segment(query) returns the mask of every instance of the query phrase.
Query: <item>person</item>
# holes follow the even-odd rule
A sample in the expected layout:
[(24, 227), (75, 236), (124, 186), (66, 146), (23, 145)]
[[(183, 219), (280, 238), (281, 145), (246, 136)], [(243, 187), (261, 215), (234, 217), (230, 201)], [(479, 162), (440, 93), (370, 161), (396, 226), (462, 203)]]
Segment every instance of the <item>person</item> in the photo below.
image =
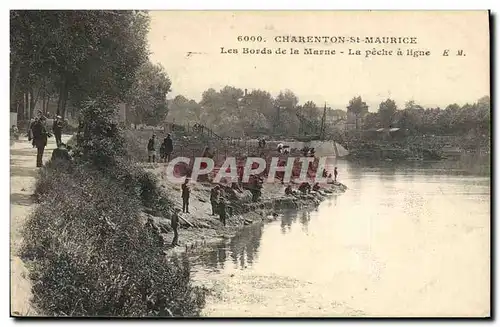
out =
[(334, 182), (337, 182), (337, 178), (338, 174), (337, 167), (334, 167)]
[(313, 186), (312, 190), (316, 192), (320, 190), (320, 186), (318, 182), (316, 182)]
[(176, 208), (172, 216), (171, 217), (171, 226), (173, 230), (174, 236), (172, 242), (172, 246), (179, 246), (178, 239), (178, 235), (179, 219), (179, 215), (180, 209)]
[(166, 158), (167, 162), (169, 162), (171, 157), (171, 153), (173, 152), (173, 142), (171, 136), (171, 134), (169, 133), (166, 138), (164, 142), (165, 144), (165, 148)]
[(212, 209), (212, 215), (216, 215), (218, 210), (217, 206), (219, 205), (220, 190), (220, 186), (218, 185), (217, 185), (211, 190), (210, 197), (210, 201)]
[(173, 150), (173, 145), (171, 137), (170, 133), (169, 135), (168, 133), (166, 139), (165, 137), (160, 147), (160, 155), (164, 162), (169, 162), (170, 160), (170, 156)]
[(293, 193), (293, 191), (291, 185), (289, 184), (285, 189), (285, 194), (288, 195), (292, 195)]
[(265, 148), (266, 144), (266, 142), (265, 138), (262, 138), (262, 148)]
[(301, 183), (298, 189), (303, 193), (309, 193), (311, 189), (311, 187), (309, 183), (308, 182), (304, 182), (302, 183)]
[(322, 176), (324, 178), (326, 178), (328, 175), (328, 173), (326, 169), (323, 169)]
[(160, 161), (163, 160), (165, 161), (163, 162), (167, 162), (166, 157), (167, 157), (166, 152), (166, 138), (164, 138), (164, 139), (160, 146)]
[(156, 153), (155, 146), (156, 136), (154, 133), (150, 139), (149, 139), (147, 147), (148, 153), (148, 162), (151, 162), (151, 158), (153, 163), (155, 162)]
[(57, 147), (59, 147), (62, 142), (61, 139), (63, 124), (62, 117), (58, 115), (57, 115), (53, 122), (52, 130), (56, 140)]
[(219, 214), (220, 221), (223, 223), (223, 226), (226, 226), (226, 202), (224, 198), (221, 198), (221, 201), (220, 201), (218, 210)]
[(190, 189), (188, 184), (189, 180), (189, 179), (186, 178), (184, 183), (182, 185), (182, 195), (183, 205), (183, 209), (182, 209), (184, 213), (189, 213), (189, 205)]
[(282, 153), (283, 145), (282, 143), (279, 143), (277, 147), (277, 149), (278, 153)]
[(37, 148), (37, 154), (36, 167), (42, 167), (43, 163), (43, 156), (44, 150), (47, 145), (47, 141), (50, 136), (46, 129), (43, 117), (39, 119), (35, 120), (31, 127), (31, 134), (33, 138), (33, 146)]
[[(35, 117), (33, 121), (31, 121), (28, 127), (27, 135), (28, 137), (28, 141), (33, 141), (33, 131), (32, 129), (34, 125), (38, 122), (39, 118), (37, 117)], [(35, 147), (34, 142), (32, 142), (33, 147)]]

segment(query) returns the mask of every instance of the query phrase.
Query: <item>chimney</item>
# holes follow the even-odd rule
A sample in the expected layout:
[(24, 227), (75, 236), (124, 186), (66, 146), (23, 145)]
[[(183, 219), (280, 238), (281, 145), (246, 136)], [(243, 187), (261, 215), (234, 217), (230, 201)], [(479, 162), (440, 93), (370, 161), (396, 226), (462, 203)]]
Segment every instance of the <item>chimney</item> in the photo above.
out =
[(245, 88), (244, 92), (244, 96), (247, 96), (247, 89)]

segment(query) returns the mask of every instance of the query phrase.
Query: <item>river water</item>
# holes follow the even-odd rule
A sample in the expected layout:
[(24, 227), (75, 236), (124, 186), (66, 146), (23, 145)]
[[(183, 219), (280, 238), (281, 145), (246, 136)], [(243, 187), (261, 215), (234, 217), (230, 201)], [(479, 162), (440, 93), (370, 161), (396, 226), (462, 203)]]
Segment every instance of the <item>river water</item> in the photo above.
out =
[(339, 180), (349, 188), (345, 194), (329, 197), (317, 209), (282, 212), (274, 222), (248, 227), (238, 236), (214, 246), (209, 252), (192, 259), (193, 278), (212, 290), (203, 312), (205, 316), (228, 317), (407, 316), (468, 316), (485, 315), (489, 313), (490, 241), (490, 176), (484, 173), (489, 168), (478, 168), (475, 160), (464, 163), (448, 162), (399, 165), (390, 163), (374, 164), (354, 164), (339, 160), (334, 163), (339, 169)]

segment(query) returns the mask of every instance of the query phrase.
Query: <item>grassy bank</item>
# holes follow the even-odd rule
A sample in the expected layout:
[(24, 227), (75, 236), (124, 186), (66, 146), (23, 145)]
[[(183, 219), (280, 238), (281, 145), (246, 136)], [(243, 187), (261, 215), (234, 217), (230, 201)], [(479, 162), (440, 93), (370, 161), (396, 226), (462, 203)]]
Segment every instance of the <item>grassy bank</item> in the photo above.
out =
[(113, 121), (113, 111), (105, 100), (84, 107), (76, 140), (76, 153), (74, 162), (57, 161), (48, 163), (40, 172), (36, 185), (35, 198), (39, 204), (24, 226), (22, 256), (28, 264), (32, 282), (33, 304), (41, 315), (52, 316), (198, 316), (204, 304), (205, 290), (191, 285), (188, 262), (175, 258), (168, 260), (165, 254), (162, 237), (152, 224), (145, 223), (142, 213), (145, 208), (156, 215), (169, 219), (171, 204), (164, 191), (160, 188), (154, 175), (131, 163), (126, 152), (121, 132)]

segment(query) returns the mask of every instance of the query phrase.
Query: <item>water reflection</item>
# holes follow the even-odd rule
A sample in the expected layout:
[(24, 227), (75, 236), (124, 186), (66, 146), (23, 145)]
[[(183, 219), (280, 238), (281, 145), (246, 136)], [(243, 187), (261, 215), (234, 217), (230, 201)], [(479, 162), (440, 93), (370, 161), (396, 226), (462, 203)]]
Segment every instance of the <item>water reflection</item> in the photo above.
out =
[(293, 222), (295, 221), (297, 216), (297, 212), (292, 210), (286, 210), (282, 213), (281, 218), (281, 230), (282, 234), (286, 234), (286, 233), (291, 231), (291, 227)]
[(199, 257), (197, 259), (201, 265), (212, 270), (223, 270), (229, 259), (233, 263), (235, 268), (246, 268), (253, 264), (259, 249), (264, 225), (262, 224), (257, 224), (245, 228), (241, 233), (227, 241), (219, 243), (213, 247), (215, 248), (207, 254)]
[(489, 178), (441, 168), (452, 164), (434, 163), (384, 164), (377, 168), (339, 161), (334, 164), (339, 168), (340, 178), (349, 188), (345, 194), (333, 195), (320, 204), (318, 210), (282, 211), (276, 220), (264, 225), (250, 226), (234, 238), (215, 247), (212, 252), (199, 259), (202, 266), (217, 269), (220, 273), (199, 276), (204, 282), (212, 278), (217, 281), (225, 300), (215, 297), (207, 301), (206, 314), (216, 316), (278, 315), (285, 313), (310, 315), (354, 315), (353, 311), (360, 310), (370, 315), (411, 314), (424, 303), (433, 303), (423, 314), (442, 312), (460, 313), (469, 308), (471, 303), (478, 303), (478, 308), (488, 302), (488, 285), (485, 272), (489, 271)]
[(302, 231), (307, 234), (308, 234), (308, 226), (310, 219), (310, 212), (308, 211), (302, 211), (300, 214), (300, 222), (302, 227)]

